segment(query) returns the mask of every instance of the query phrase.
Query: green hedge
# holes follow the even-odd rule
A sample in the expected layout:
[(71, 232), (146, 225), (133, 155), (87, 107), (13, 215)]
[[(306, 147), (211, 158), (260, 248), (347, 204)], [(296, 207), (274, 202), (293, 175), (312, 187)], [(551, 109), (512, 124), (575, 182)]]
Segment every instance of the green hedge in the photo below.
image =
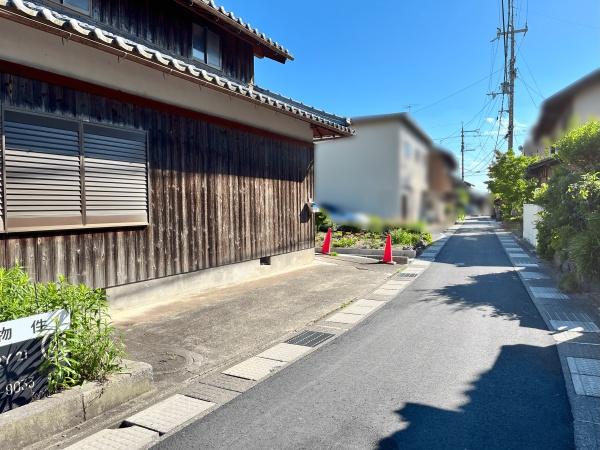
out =
[(594, 280), (600, 279), (600, 122), (592, 121), (569, 132), (556, 142), (557, 156), (562, 164), (557, 167), (547, 185), (541, 188), (536, 200), (544, 209), (538, 224), (538, 250), (541, 255), (547, 258), (558, 256), (561, 261), (569, 260), (574, 262), (579, 275)]

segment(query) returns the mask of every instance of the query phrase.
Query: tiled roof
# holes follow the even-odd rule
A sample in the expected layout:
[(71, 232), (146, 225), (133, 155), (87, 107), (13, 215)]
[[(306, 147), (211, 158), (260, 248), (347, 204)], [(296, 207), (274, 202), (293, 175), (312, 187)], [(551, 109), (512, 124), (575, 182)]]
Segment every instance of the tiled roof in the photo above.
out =
[(241, 84), (218, 75), (129, 39), (91, 24), (58, 12), (47, 7), (33, 2), (20, 0), (0, 0), (0, 10), (11, 10), (24, 16), (37, 19), (47, 24), (84, 38), (109, 46), (155, 63), (185, 75), (193, 77), (202, 83), (274, 109), (280, 110), (309, 122), (320, 128), (328, 129), (339, 135), (349, 135), (353, 133), (349, 120), (305, 105), (301, 103), (250, 85)]
[(233, 12), (225, 10), (222, 6), (216, 5), (213, 0), (192, 0), (193, 4), (213, 15), (225, 20), (236, 28), (282, 56), (286, 59), (293, 60), (294, 58), (290, 52), (280, 44), (264, 34), (256, 28), (254, 28), (248, 23), (243, 21), (240, 17), (236, 17)]

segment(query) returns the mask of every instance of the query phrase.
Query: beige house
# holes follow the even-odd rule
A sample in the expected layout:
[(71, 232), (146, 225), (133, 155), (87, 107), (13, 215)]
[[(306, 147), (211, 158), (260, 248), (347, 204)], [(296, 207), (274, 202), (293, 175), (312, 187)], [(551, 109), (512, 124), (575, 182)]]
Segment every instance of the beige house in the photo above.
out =
[(551, 143), (565, 132), (569, 127), (587, 122), (591, 119), (600, 118), (600, 69), (578, 80), (549, 98), (543, 103), (538, 121), (532, 130), (529, 138), (524, 147), (524, 155), (546, 157), (552, 154)]
[(376, 215), (386, 219), (412, 222), (426, 218), (429, 155), (433, 145), (429, 136), (405, 113), (352, 118), (352, 123), (357, 135), (346, 139), (324, 141), (317, 143), (315, 159), (315, 189), (317, 202), (324, 205), (331, 205), (344, 210)]

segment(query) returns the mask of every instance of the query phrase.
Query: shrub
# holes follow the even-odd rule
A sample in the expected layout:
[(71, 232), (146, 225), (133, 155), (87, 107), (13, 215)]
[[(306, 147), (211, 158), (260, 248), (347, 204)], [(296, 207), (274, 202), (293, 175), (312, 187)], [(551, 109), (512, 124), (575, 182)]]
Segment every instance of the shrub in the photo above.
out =
[(427, 227), (425, 223), (423, 222), (414, 222), (416, 223), (404, 224), (403, 228), (412, 233), (419, 234), (423, 234), (427, 231)]
[(420, 235), (421, 240), (425, 242), (426, 244), (430, 244), (433, 242), (433, 238), (430, 232), (425, 232), (427, 231), (423, 232)]
[(555, 143), (562, 164), (554, 171), (548, 183), (536, 192), (536, 198), (544, 210), (537, 225), (538, 233), (538, 252), (545, 258), (560, 256), (561, 260), (569, 260), (575, 263), (576, 270), (579, 275), (592, 279), (600, 279), (600, 155), (600, 122), (593, 121), (571, 131)]
[(576, 273), (570, 272), (563, 275), (560, 280), (559, 285), (560, 289), (566, 292), (572, 293), (580, 290), (579, 282)]
[(69, 284), (64, 277), (60, 277), (58, 282), (42, 283), (33, 283), (26, 272), (19, 265), (8, 269), (0, 267), (0, 321), (12, 320), (40, 313), (63, 309), (70, 311), (71, 325), (69, 330), (56, 334), (50, 339), (47, 351), (48, 359), (44, 368), (48, 372), (49, 386), (51, 392), (81, 384), (85, 381), (102, 381), (110, 374), (120, 370), (125, 347), (116, 338), (108, 316), (108, 303), (104, 291), (80, 285)]
[(414, 247), (419, 243), (420, 239), (420, 234), (412, 233), (406, 230), (401, 228), (396, 228), (398, 229), (391, 230), (390, 233), (392, 240), (393, 245), (407, 245)]
[(358, 241), (358, 238), (351, 236), (347, 236), (343, 237), (340, 237), (336, 239), (333, 240), (333, 246), (339, 248), (345, 248), (352, 247), (356, 245)]
[(315, 219), (317, 231), (322, 231), (326, 232), (330, 228), (334, 228), (335, 224), (333, 221), (325, 211), (321, 210), (315, 214)]

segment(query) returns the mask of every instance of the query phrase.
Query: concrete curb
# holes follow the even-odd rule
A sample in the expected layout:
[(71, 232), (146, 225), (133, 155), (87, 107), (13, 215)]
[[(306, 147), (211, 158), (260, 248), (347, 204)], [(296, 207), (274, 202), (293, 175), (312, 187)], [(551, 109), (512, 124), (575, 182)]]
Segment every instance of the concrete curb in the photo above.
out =
[[(332, 252), (335, 252), (339, 254), (343, 254), (364, 256), (379, 259), (383, 257), (384, 249), (368, 249), (346, 248), (342, 248), (332, 247)], [(416, 250), (405, 250), (393, 249), (394, 256), (409, 258), (413, 258), (416, 257)], [(316, 253), (321, 254), (321, 248), (316, 249)]]
[(0, 447), (4, 450), (19, 449), (35, 443), (39, 440), (71, 428), (97, 416), (152, 389), (153, 385), (153, 378), (152, 367), (145, 363), (130, 361), (124, 361), (125, 367), (121, 373), (111, 376), (106, 383), (88, 383), (31, 403), (0, 415)]

